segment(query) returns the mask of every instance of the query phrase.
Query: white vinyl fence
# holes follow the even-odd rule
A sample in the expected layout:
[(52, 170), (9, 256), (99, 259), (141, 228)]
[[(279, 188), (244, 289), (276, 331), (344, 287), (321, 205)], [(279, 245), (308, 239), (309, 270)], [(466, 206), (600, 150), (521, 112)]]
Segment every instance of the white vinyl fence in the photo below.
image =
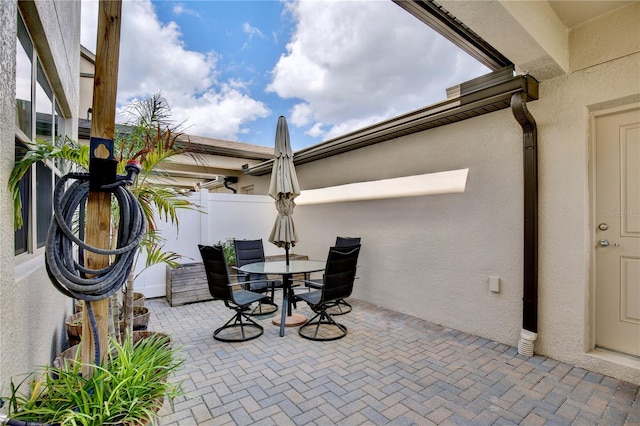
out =
[[(189, 194), (189, 199), (200, 206), (200, 211), (180, 211), (178, 228), (166, 222), (159, 221), (158, 226), (162, 236), (166, 240), (165, 249), (184, 256), (180, 263), (192, 263), (201, 261), (197, 245), (202, 243), (211, 245), (228, 238), (247, 239), (263, 238), (266, 255), (281, 254), (282, 250), (267, 241), (277, 214), (273, 200), (270, 196), (236, 194), (210, 193), (206, 190)], [(144, 271), (144, 257), (140, 255), (136, 265), (136, 274), (140, 274), (135, 281), (135, 291), (144, 293), (147, 298), (160, 297), (165, 296), (166, 264), (155, 265)]]

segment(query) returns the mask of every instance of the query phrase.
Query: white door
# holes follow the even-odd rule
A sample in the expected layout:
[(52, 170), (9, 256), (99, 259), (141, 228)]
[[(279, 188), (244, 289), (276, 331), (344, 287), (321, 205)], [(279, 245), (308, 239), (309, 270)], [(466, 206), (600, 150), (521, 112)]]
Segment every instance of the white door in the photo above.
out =
[(640, 107), (595, 118), (595, 221), (596, 315), (596, 346), (640, 356)]

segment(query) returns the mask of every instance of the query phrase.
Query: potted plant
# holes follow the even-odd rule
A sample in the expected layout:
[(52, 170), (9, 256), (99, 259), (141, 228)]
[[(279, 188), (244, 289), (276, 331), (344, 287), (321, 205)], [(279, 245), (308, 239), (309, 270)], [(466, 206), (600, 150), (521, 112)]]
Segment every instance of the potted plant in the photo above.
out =
[[(20, 396), (18, 390), (21, 386), (14, 387), (10, 399), (12, 416), (22, 419), (40, 419), (51, 424), (104, 424), (108, 423), (119, 424), (143, 424), (140, 419), (149, 419), (161, 404), (165, 395), (176, 395), (176, 388), (167, 384), (166, 377), (182, 363), (172, 361), (174, 353), (163, 344), (133, 344), (129, 337), (120, 345), (120, 311), (117, 298), (113, 298), (111, 306), (109, 361), (104, 365), (82, 364), (93, 369), (93, 377), (81, 377), (80, 362), (68, 363), (74, 367), (55, 367), (45, 369), (41, 378), (33, 382), (28, 396)], [(123, 174), (125, 162), (134, 159), (141, 163), (142, 170), (130, 189), (140, 203), (146, 219), (146, 231), (137, 254), (146, 253), (146, 266), (159, 262), (171, 263), (180, 257), (176, 254), (163, 250), (163, 239), (156, 233), (156, 219), (166, 219), (178, 226), (177, 208), (197, 209), (197, 207), (172, 187), (154, 185), (148, 178), (160, 172), (160, 165), (179, 154), (188, 153), (186, 148), (175, 143), (179, 133), (167, 124), (168, 105), (160, 95), (150, 98), (136, 103), (130, 108), (142, 115), (131, 126), (132, 132), (116, 137), (117, 154), (120, 161), (118, 173)], [(17, 160), (10, 176), (9, 187), (14, 197), (17, 229), (22, 225), (19, 219), (21, 207), (19, 188), (20, 178), (38, 161), (64, 162), (69, 169), (89, 168), (89, 148), (65, 138), (54, 142), (36, 141), (21, 159)], [(125, 302), (129, 315), (133, 312), (133, 274), (129, 274), (128, 296)], [(70, 420), (61, 420), (57, 417), (50, 417), (54, 412), (67, 415)], [(131, 317), (125, 314), (128, 331), (133, 327)], [(123, 336), (133, 336), (134, 332), (129, 331)], [(58, 395), (64, 393), (67, 400)], [(81, 352), (74, 348), (71, 353)], [(68, 391), (59, 392), (66, 387)]]
[(104, 366), (95, 365), (92, 377), (84, 377), (80, 374), (82, 366), (78, 358), (63, 361), (60, 366), (44, 367), (27, 376), (18, 384), (10, 383), (11, 395), (4, 398), (8, 403), (8, 418), (35, 424), (86, 425), (109, 424), (132, 425), (150, 424), (157, 416), (166, 396), (172, 406), (175, 398), (184, 394), (180, 383), (172, 383), (168, 379), (184, 362), (179, 350), (173, 347), (167, 336), (153, 335), (134, 342), (126, 338), (122, 344), (112, 337), (109, 342), (110, 353), (109, 362)]

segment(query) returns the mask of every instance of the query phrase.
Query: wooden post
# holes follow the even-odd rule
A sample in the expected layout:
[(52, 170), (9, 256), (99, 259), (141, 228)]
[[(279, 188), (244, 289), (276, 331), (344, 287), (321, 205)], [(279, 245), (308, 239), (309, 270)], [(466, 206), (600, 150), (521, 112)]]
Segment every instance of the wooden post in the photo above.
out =
[[(115, 130), (115, 117), (117, 86), (121, 19), (121, 0), (100, 0), (99, 8), (97, 42), (92, 110), (91, 136), (113, 142)], [(110, 248), (111, 194), (107, 192), (91, 191), (87, 202), (86, 217), (85, 240), (89, 245), (100, 248)], [(97, 322), (97, 331), (102, 363), (106, 362), (108, 342), (108, 314), (109, 298), (90, 303)], [(85, 308), (83, 311), (81, 356), (83, 364), (83, 376), (90, 376), (93, 372), (84, 366), (95, 361), (95, 342), (87, 312)], [(86, 266), (92, 269), (101, 269), (109, 264), (109, 256), (86, 252)], [(93, 152), (97, 158), (105, 158), (103, 153)], [(100, 145), (101, 151), (104, 151), (104, 146)]]

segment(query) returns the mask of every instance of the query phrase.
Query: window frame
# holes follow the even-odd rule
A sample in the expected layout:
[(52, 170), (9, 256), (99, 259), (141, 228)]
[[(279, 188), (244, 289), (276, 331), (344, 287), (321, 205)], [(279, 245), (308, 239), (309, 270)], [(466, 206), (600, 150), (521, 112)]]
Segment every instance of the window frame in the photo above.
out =
[[(23, 215), (24, 222), (22, 229), (14, 231), (14, 257), (16, 264), (21, 264), (33, 258), (44, 254), (46, 239), (46, 234), (53, 212), (53, 191), (61, 173), (53, 161), (46, 161), (31, 167), (25, 174), (20, 184), (21, 188)], [(18, 120), (18, 112), (16, 107), (15, 138), (16, 159), (20, 151), (40, 138), (37, 133), (38, 125), (38, 93), (43, 91), (47, 99), (47, 110), (50, 105), (52, 111), (40, 111), (40, 117), (45, 120), (49, 134), (44, 135), (52, 144), (57, 137), (65, 137), (66, 119), (63, 114), (48, 76), (46, 63), (41, 60), (28, 28), (19, 10), (16, 18), (18, 22), (18, 32), (16, 36), (16, 50), (26, 53), (31, 62), (30, 73), (31, 90), (30, 109), (30, 121), (28, 129), (22, 129)], [(27, 48), (21, 47), (22, 43), (27, 40), (31, 44)], [(37, 183), (45, 183), (48, 189), (44, 188)], [(43, 200), (48, 206), (42, 211)], [(16, 74), (16, 78), (23, 77)], [(21, 33), (22, 29), (26, 34)], [(24, 130), (29, 131), (29, 135)]]

